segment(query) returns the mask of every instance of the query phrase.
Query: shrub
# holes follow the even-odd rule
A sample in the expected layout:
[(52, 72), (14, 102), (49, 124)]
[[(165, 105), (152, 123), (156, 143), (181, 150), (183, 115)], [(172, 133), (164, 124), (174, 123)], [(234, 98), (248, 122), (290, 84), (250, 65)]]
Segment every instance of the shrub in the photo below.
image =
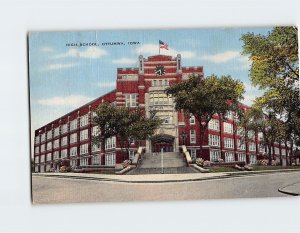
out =
[(268, 165), (268, 160), (264, 159), (259, 160), (257, 161), (257, 165), (266, 166)]
[(210, 167), (211, 166), (211, 162), (207, 160), (203, 162), (203, 167)]
[(277, 164), (278, 163), (274, 160), (272, 160), (271, 163), (272, 166), (276, 166)]
[(196, 164), (199, 166), (203, 166), (204, 159), (200, 158), (197, 158), (196, 160)]

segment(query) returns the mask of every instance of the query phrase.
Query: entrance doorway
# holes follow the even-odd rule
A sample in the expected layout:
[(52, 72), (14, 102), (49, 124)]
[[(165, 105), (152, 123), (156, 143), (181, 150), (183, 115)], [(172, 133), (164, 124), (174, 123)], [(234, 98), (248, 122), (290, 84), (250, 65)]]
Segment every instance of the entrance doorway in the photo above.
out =
[(174, 145), (173, 147), (174, 141), (174, 137), (170, 135), (161, 134), (157, 135), (156, 135), (151, 138), (152, 152), (161, 152), (162, 148), (164, 152), (173, 152), (174, 150)]

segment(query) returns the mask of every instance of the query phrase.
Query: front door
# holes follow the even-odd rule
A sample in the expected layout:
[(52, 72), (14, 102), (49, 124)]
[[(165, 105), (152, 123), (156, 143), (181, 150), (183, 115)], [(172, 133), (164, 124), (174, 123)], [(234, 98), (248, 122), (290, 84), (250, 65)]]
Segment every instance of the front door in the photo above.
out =
[(152, 152), (161, 152), (162, 148), (164, 152), (173, 152), (174, 150), (173, 145), (174, 141), (174, 137), (173, 137), (169, 135), (155, 135), (152, 139), (151, 141), (152, 145)]

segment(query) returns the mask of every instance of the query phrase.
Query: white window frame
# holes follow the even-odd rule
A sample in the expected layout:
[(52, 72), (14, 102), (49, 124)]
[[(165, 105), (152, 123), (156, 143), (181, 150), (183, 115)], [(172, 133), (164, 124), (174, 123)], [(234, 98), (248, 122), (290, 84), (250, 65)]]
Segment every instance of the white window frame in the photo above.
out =
[(92, 162), (91, 160), (92, 164), (93, 165), (101, 165), (101, 156), (99, 155), (94, 156), (92, 158)]
[(114, 153), (107, 153), (105, 156), (105, 165), (108, 166), (115, 166), (116, 162), (116, 154)]
[(129, 94), (125, 94), (125, 106), (128, 107), (136, 107), (137, 105), (137, 95), (136, 93), (133, 93)]
[(59, 159), (59, 151), (54, 151), (53, 154), (53, 160), (55, 160)]
[(54, 149), (59, 147), (59, 139), (55, 139), (57, 140), (54, 140), (53, 147)]
[(45, 155), (44, 154), (40, 156), (40, 162), (43, 163), (45, 162)]
[(189, 120), (190, 125), (195, 125), (195, 116), (192, 114), (191, 113)]
[(47, 143), (47, 151), (51, 150), (52, 148), (52, 142), (51, 141)]
[(233, 134), (233, 124), (225, 122), (223, 124), (224, 129), (224, 133)]
[(80, 158), (80, 166), (84, 166), (88, 165), (88, 158)]
[(51, 130), (47, 132), (47, 140), (52, 139), (52, 130)]
[(250, 156), (249, 154), (250, 164), (256, 164), (257, 159), (256, 156), (256, 155), (251, 154)]
[(78, 123), (77, 119), (75, 119), (71, 121), (70, 124), (70, 131), (72, 131), (76, 129), (77, 129), (77, 125)]
[(41, 136), (41, 142), (44, 142), (46, 140), (45, 135), (45, 134), (44, 132)]
[(61, 133), (63, 134), (68, 132), (68, 123), (67, 123), (63, 125), (62, 126), (62, 132)]
[(35, 144), (39, 144), (40, 142), (40, 136), (39, 135), (35, 137)]
[(210, 150), (210, 160), (211, 162), (218, 161), (221, 159), (221, 151), (219, 150)]
[(55, 128), (54, 131), (54, 137), (56, 137), (60, 135), (60, 131), (59, 133), (60, 129), (60, 126), (59, 126)]
[(88, 138), (88, 129), (84, 129), (86, 130), (81, 130), (80, 133), (80, 141), (87, 140)]
[(238, 150), (246, 150), (246, 145), (245, 141), (244, 141), (240, 139), (239, 138), (237, 144)]
[(234, 147), (234, 139), (232, 138), (224, 137), (224, 148), (233, 149)]
[(238, 153), (238, 161), (241, 161), (246, 162), (246, 154), (244, 153)]
[(220, 131), (220, 127), (219, 120), (215, 119), (211, 119), (208, 124), (208, 129), (218, 131)]
[(51, 161), (52, 159), (52, 154), (51, 153), (47, 153), (46, 160), (47, 161)]
[(196, 130), (195, 129), (191, 129), (190, 132), (190, 144), (195, 144), (196, 142)]
[(42, 144), (41, 147), (41, 153), (45, 151), (45, 144)]
[(80, 117), (80, 127), (84, 127), (84, 126), (88, 125), (89, 121), (88, 122), (89, 118), (89, 114), (86, 114)]
[(254, 142), (249, 142), (248, 147), (249, 151), (254, 152), (256, 151), (256, 143)]
[(209, 134), (209, 145), (212, 146), (216, 146), (220, 147), (220, 136), (218, 135)]
[(76, 147), (71, 147), (70, 150), (70, 156), (77, 156), (77, 147), (75, 146)]
[(68, 140), (67, 136), (66, 136), (62, 138), (61, 141), (61, 146), (64, 146), (68, 144)]
[(191, 149), (191, 157), (192, 159), (196, 159), (196, 149)]
[(80, 147), (80, 155), (87, 154), (88, 154), (88, 152), (89, 144), (87, 143), (83, 144), (81, 144)]
[(77, 132), (70, 135), (70, 144), (76, 143), (77, 141)]
[(68, 156), (67, 151), (67, 149), (63, 149), (62, 151), (61, 149), (61, 158), (66, 158)]
[(234, 162), (235, 160), (234, 152), (226, 152), (224, 153), (225, 157), (225, 162)]
[(36, 146), (35, 149), (35, 154), (38, 154), (39, 152), (39, 146)]

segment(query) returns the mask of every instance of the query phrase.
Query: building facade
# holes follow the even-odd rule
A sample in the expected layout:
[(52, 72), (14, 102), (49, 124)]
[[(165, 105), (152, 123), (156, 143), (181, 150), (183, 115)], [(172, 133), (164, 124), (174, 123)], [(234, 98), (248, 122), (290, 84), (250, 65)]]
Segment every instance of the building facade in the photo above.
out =
[[(117, 68), (116, 89), (49, 123), (35, 131), (34, 154), (35, 172), (46, 172), (60, 165), (62, 160), (67, 161), (72, 166), (100, 165), (109, 167), (123, 162), (124, 158), (115, 136), (110, 138), (105, 142), (105, 155), (100, 156), (100, 145), (92, 145), (92, 136), (98, 134), (98, 128), (93, 124), (92, 120), (95, 109), (104, 102), (108, 102), (117, 106), (125, 106), (129, 108), (140, 108), (145, 110), (146, 116), (150, 115), (151, 110), (157, 110), (157, 115), (164, 121), (153, 137), (143, 143), (147, 152), (171, 151), (178, 152), (184, 143), (193, 158), (202, 157), (206, 160), (215, 161), (222, 159), (227, 162), (234, 161), (244, 161), (254, 164), (259, 156), (267, 153), (266, 149), (259, 144), (262, 135), (249, 132), (251, 140), (245, 144), (241, 138), (241, 133), (237, 127), (237, 119), (234, 113), (229, 113), (225, 122), (216, 115), (209, 123), (208, 128), (205, 132), (204, 137), (203, 149), (201, 155), (199, 147), (200, 143), (199, 124), (193, 116), (188, 116), (182, 112), (177, 112), (174, 107), (173, 98), (165, 93), (165, 89), (169, 86), (186, 80), (192, 74), (197, 76), (201, 79), (203, 75), (203, 66), (183, 67), (180, 54), (175, 57), (158, 55), (145, 58), (139, 55), (137, 68)], [(289, 151), (283, 145), (274, 144), (274, 159), (287, 158)], [(133, 141), (130, 147), (129, 159), (133, 157), (137, 149), (137, 144)], [(240, 106), (246, 108), (248, 106)]]

